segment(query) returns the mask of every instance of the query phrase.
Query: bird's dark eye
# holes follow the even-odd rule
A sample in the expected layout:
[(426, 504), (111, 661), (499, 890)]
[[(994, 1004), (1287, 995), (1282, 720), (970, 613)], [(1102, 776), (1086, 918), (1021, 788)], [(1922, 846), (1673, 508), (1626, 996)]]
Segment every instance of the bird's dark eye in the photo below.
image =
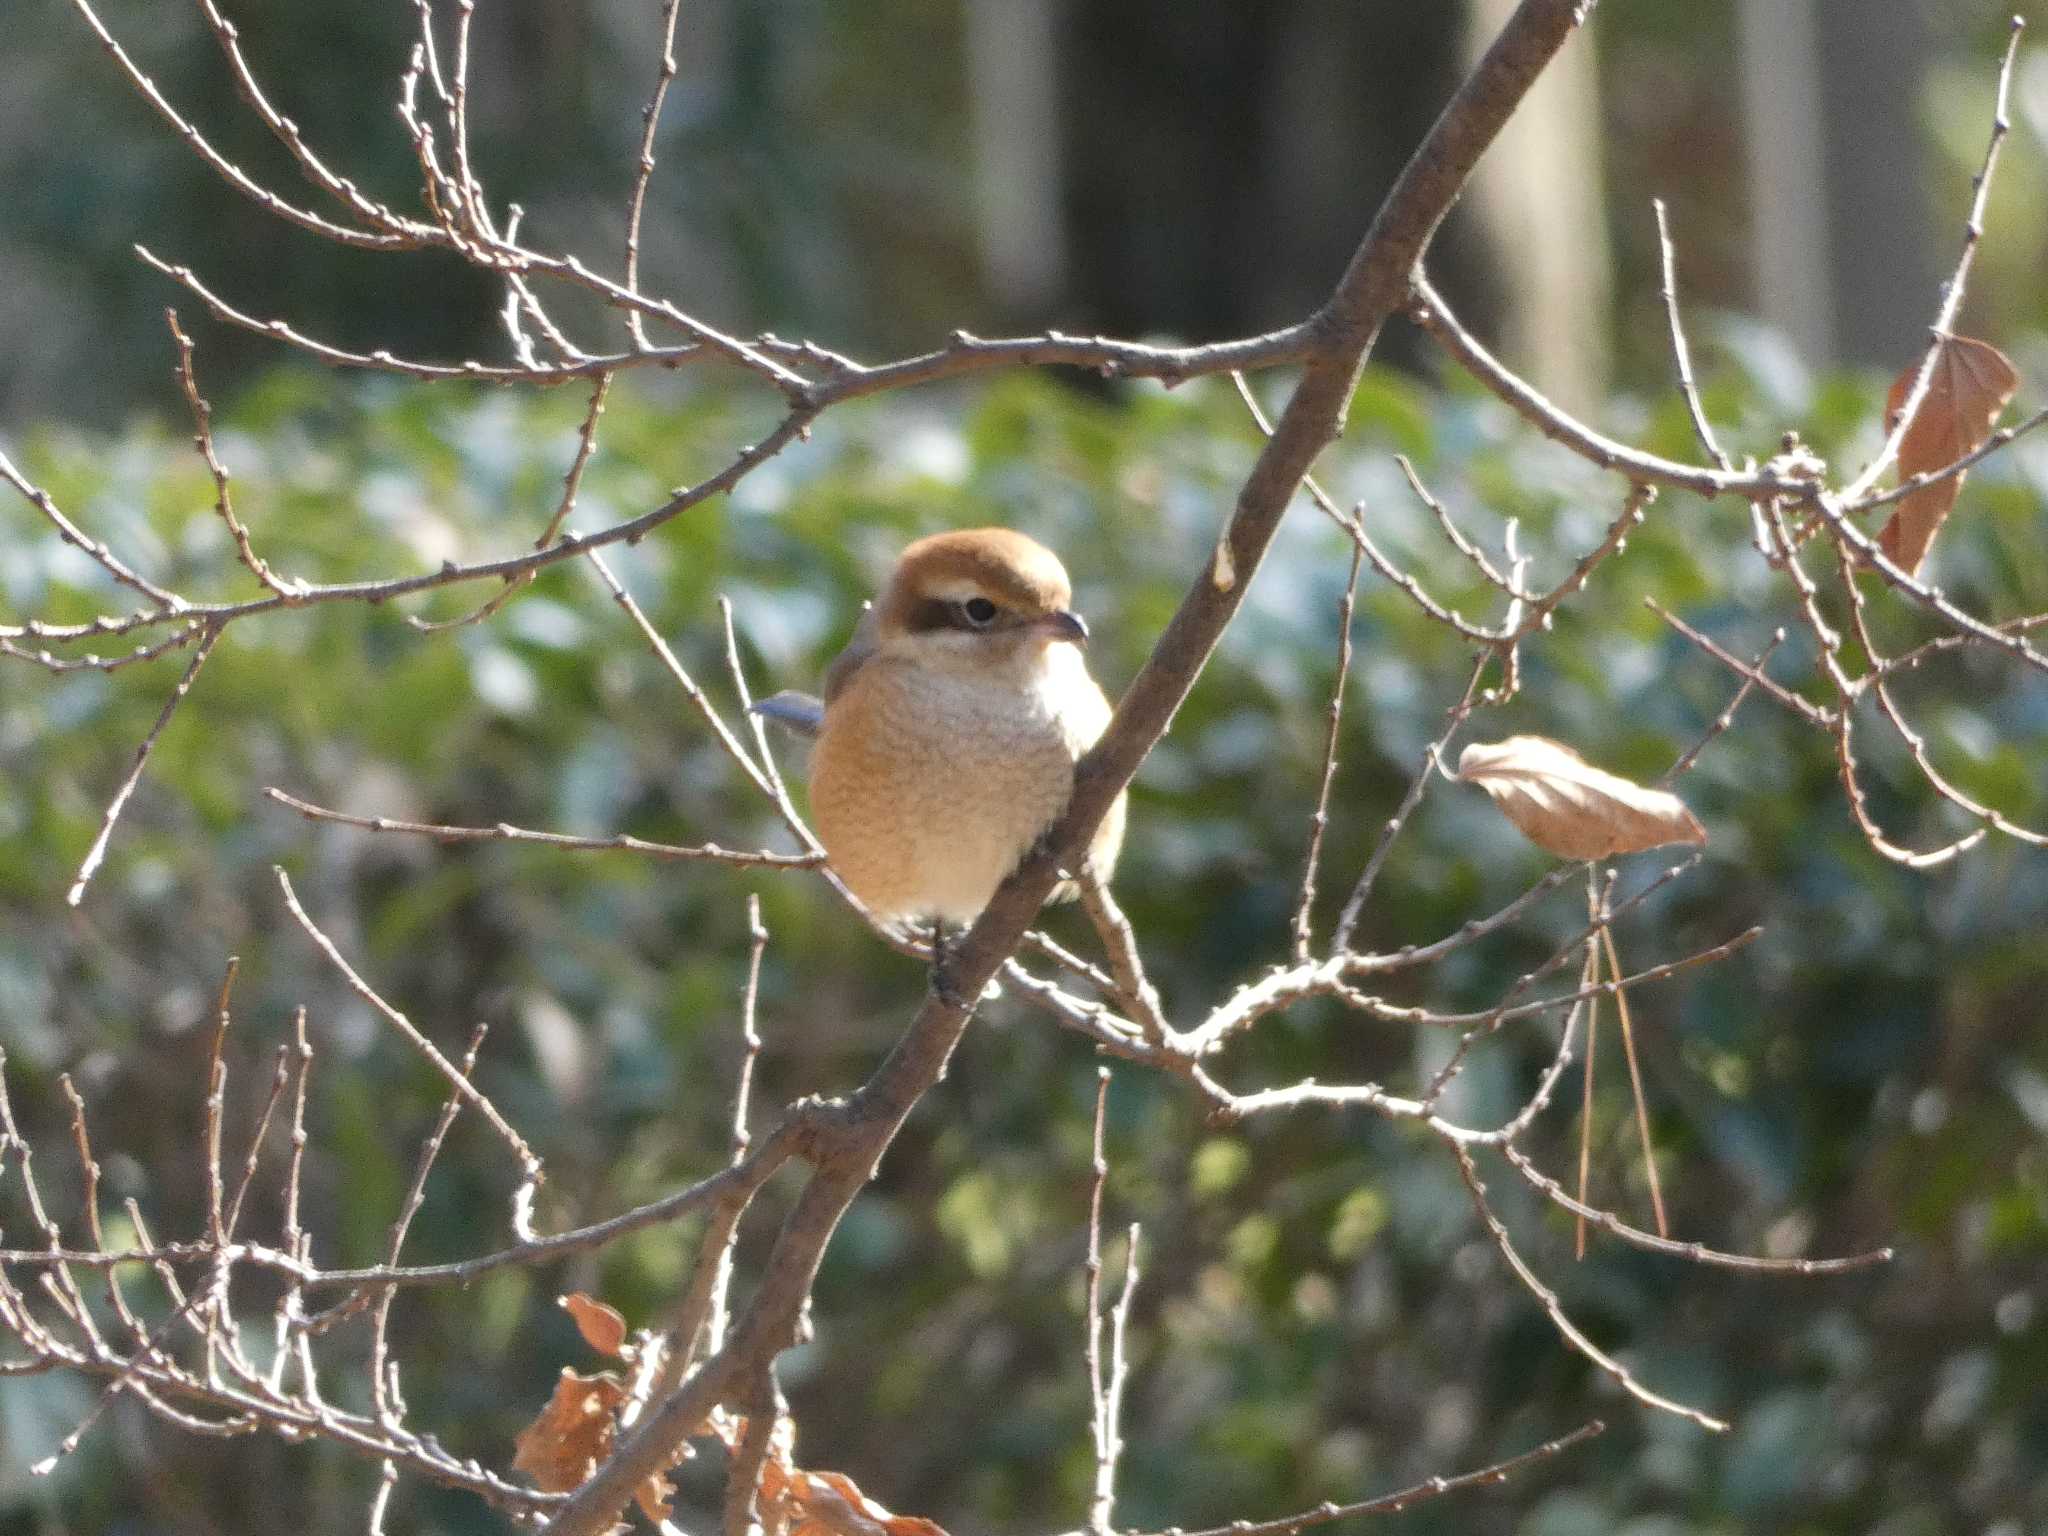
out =
[(965, 601), (961, 606), (961, 612), (970, 624), (978, 628), (987, 626), (994, 620), (998, 612), (996, 604), (987, 598), (978, 596)]

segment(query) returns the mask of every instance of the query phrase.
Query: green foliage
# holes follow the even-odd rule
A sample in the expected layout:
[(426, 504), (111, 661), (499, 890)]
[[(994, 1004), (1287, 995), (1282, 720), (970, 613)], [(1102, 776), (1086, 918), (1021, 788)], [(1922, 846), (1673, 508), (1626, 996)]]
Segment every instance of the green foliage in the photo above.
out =
[[(1617, 1402), (1502, 1270), (1440, 1149), (1373, 1118), (1304, 1114), (1219, 1132), (1171, 1085), (1120, 1067), (1111, 1092), (1109, 1230), (1145, 1223), (1121, 1523), (1191, 1525), (1355, 1497), (1505, 1455), (1601, 1414), (1607, 1437), (1509, 1488), (1419, 1511), (1410, 1531), (1862, 1531), (1906, 1507), (1949, 1529), (2048, 1515), (2048, 1217), (2047, 856), (1997, 841), (1949, 873), (1906, 875), (1862, 847), (1818, 736), (1757, 700), (1682, 786), (1713, 836), (1705, 866), (1637, 911), (1617, 934), (1631, 967), (1673, 958), (1761, 921), (1768, 936), (1727, 964), (1638, 994), (1638, 1026), (1677, 1229), (1721, 1247), (1827, 1253), (1898, 1241), (1893, 1268), (1843, 1280), (1750, 1279), (1600, 1244), (1573, 1266), (1568, 1228), (1489, 1171), (1503, 1214), (1590, 1334), (1656, 1384), (1738, 1422), (1720, 1441)], [(159, 748), (78, 921), (60, 898), (179, 662), (55, 680), (11, 662), (0, 674), (0, 1034), (41, 1172), (68, 1224), (77, 1205), (55, 1073), (72, 1071), (91, 1104), (110, 1205), (137, 1196), (160, 1236), (196, 1231), (204, 1024), (226, 956), (243, 957), (227, 1124), (240, 1145), (300, 1002), (318, 1044), (307, 1211), (324, 1264), (377, 1257), (440, 1086), (343, 987), (284, 914), (268, 866), (286, 865), (315, 918), (445, 1048), (490, 1020), (481, 1081), (548, 1160), (542, 1225), (584, 1222), (662, 1193), (725, 1156), (748, 890), (773, 930), (762, 999), (762, 1109), (856, 1084), (909, 1014), (924, 978), (871, 940), (815, 879), (507, 847), (447, 848), (306, 823), (259, 796), (265, 784), (360, 813), (778, 847), (778, 832), (587, 569), (561, 564), (490, 623), (427, 638), (390, 610), (327, 605), (233, 626)], [(805, 1458), (952, 1528), (1058, 1529), (1077, 1521), (1089, 1479), (1079, 1286), (1095, 1061), (1082, 1043), (1010, 1000), (989, 1009), (833, 1243), (816, 1298), (817, 1341), (787, 1361)], [(1131, 678), (1212, 539), (1257, 442), (1227, 384), (1082, 392), (1024, 376), (839, 409), (729, 498), (692, 510), (614, 564), (724, 707), (717, 595), (729, 595), (755, 687), (810, 684), (900, 543), (936, 526), (1009, 522), (1063, 552), (1111, 691)], [(1306, 505), (1296, 512), (1211, 668), (1139, 778), (1120, 887), (1170, 1005), (1185, 1015), (1283, 954), (1321, 753), (1346, 546)], [(551, 511), (583, 401), (323, 384), (282, 372), (223, 413), (221, 443), (258, 548), (288, 576), (385, 576), (523, 547)], [(1525, 696), (1474, 729), (1553, 733), (1614, 770), (1653, 778), (1724, 706), (1731, 680), (1640, 607), (1650, 592), (1747, 654), (1781, 621), (1785, 595), (1748, 546), (1745, 511), (1672, 496), (1527, 655)], [(1617, 487), (1529, 433), (1491, 399), (1374, 372), (1320, 477), (1444, 603), (1477, 616), (1490, 602), (1391, 466), (1405, 452), (1469, 534), (1495, 550), (1511, 516), (1544, 584), (1602, 535)], [(354, 1528), (369, 1474), (333, 1451), (184, 1441), (116, 1414), (46, 1483), (22, 1470), (91, 1400), (72, 1383), (0, 1382), (0, 1494), (28, 1527), (244, 1529), (282, 1509), (311, 1532)], [(400, 1300), (393, 1332), (415, 1416), (457, 1450), (497, 1463), (579, 1345), (552, 1296), (594, 1289), (640, 1326), (660, 1323), (696, 1231), (648, 1231), (590, 1261)], [(1318, 921), (1324, 931), (1464, 676), (1463, 652), (1396, 591), (1367, 578)], [(189, 593), (250, 593), (181, 431), (143, 424), (116, 438), (43, 430), (25, 463), (83, 526)], [(1389, 867), (1359, 940), (1377, 949), (1433, 938), (1500, 905), (1548, 866), (1474, 791), (1437, 784)], [(769, 426), (771, 401), (681, 383), (617, 391), (576, 521), (590, 528), (639, 512)], [(2048, 823), (2048, 695), (2002, 666), (1952, 661), (1910, 688), (1944, 769), (2021, 821)], [(1789, 424), (1844, 461), (1868, 447), (1876, 401), (1863, 383), (1788, 375), (1765, 339), (1730, 329), (1711, 357), (1709, 398), (1736, 451), (1766, 454)], [(1957, 598), (1996, 615), (2048, 606), (2035, 450), (1975, 475), (1935, 560)], [(1231, 1081), (1416, 1081), (1445, 1044), (1312, 1004), (1268, 1021), (1220, 1065)], [(407, 1253), (426, 1261), (502, 1244), (511, 1168), (469, 1116), (456, 1126)], [(80, 618), (118, 600), (20, 504), (0, 508), (0, 597), (8, 613)], [(1407, 1002), (1483, 1004), (1580, 921), (1571, 885), (1519, 924), (1414, 985)], [(1555, 1024), (1513, 1025), (1466, 1076), (1459, 1109), (1483, 1119), (1525, 1097)], [(1618, 1077), (1596, 1104), (1596, 1175), (1606, 1200), (1646, 1213)], [(1948, 828), (1900, 751), (1872, 750), (1875, 807), (1900, 838)], [(1682, 412), (1618, 402), (1614, 429), (1683, 454)], [(465, 1500), (413, 1490), (414, 1518), (437, 1530), (493, 1529)], [(1533, 1147), (1554, 1172), (1571, 1164), (1569, 1111)], [(275, 1167), (251, 1195), (257, 1231), (277, 1219)], [(410, 606), (451, 618), (489, 595), (479, 588)], [(1773, 672), (1802, 687), (1814, 661), (1794, 640)], [(741, 1282), (775, 1214), (773, 1194), (741, 1251)], [(0, 1218), (24, 1232), (11, 1178)]]

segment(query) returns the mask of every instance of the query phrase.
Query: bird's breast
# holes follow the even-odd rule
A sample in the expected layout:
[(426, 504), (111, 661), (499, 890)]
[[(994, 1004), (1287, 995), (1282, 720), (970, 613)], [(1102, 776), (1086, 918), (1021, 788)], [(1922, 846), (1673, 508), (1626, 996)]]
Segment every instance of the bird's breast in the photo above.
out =
[(812, 804), (819, 832), (834, 866), (862, 901), (884, 916), (970, 921), (1043, 830), (1062, 812), (1071, 791), (1073, 763), (1101, 733), (1109, 714), (1108, 703), (1071, 647), (1055, 647), (1030, 675), (980, 678), (876, 656), (829, 707), (812, 769)]

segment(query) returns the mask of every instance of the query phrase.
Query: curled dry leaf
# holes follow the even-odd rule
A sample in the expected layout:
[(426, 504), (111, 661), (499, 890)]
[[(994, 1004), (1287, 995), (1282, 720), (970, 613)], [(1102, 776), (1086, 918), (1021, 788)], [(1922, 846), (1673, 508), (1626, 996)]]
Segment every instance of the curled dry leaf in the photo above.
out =
[[(1952, 335), (1941, 341), (1925, 396), (1899, 449), (1899, 469), (1904, 479), (1939, 470), (1982, 447), (1992, 436), (1996, 422), (2016, 392), (2021, 379), (2011, 361), (1989, 343)], [(1902, 499), (1880, 532), (1879, 541), (1886, 554), (1908, 572), (1916, 574), (1961, 490), (1965, 475), (1959, 473), (1920, 488)], [(1895, 423), (1919, 371), (1917, 363), (1896, 377), (1887, 396), (1887, 423)]]
[[(794, 1465), (794, 1425), (788, 1418), (778, 1420), (770, 1454), (763, 1460), (756, 1499), (766, 1529), (783, 1532), (783, 1536), (949, 1536), (941, 1526), (927, 1518), (894, 1514), (861, 1491), (854, 1481), (842, 1473), (803, 1470)], [(715, 1415), (709, 1427), (732, 1450), (742, 1442), (747, 1422), (743, 1416)]]
[[(566, 1493), (578, 1488), (611, 1454), (618, 1435), (618, 1416), (630, 1397), (619, 1377), (609, 1372), (586, 1376), (565, 1367), (547, 1405), (515, 1439), (514, 1469), (529, 1476), (543, 1492)], [(625, 1319), (613, 1308), (581, 1292), (558, 1298), (591, 1349), (618, 1358), (632, 1358)], [(671, 1488), (663, 1474), (646, 1478), (634, 1495), (649, 1521), (660, 1522), (669, 1516)]]
[(559, 1298), (560, 1305), (570, 1314), (586, 1344), (598, 1353), (621, 1358), (626, 1352), (627, 1326), (623, 1317), (617, 1310), (584, 1293), (570, 1293)]
[[(618, 1412), (628, 1399), (620, 1379), (608, 1372), (588, 1377), (565, 1367), (549, 1401), (533, 1422), (516, 1437), (513, 1468), (529, 1477), (545, 1493), (569, 1493), (582, 1485), (611, 1455), (618, 1435)], [(658, 1522), (669, 1517), (671, 1488), (663, 1475), (646, 1478), (634, 1495), (649, 1520)]]
[(844, 1473), (813, 1472), (780, 1465), (771, 1457), (762, 1469), (761, 1504), (782, 1517), (777, 1523), (790, 1536), (948, 1536), (939, 1525), (922, 1517), (895, 1515), (866, 1495)]
[(1460, 756), (1457, 779), (1481, 787), (1515, 826), (1540, 847), (1564, 859), (1591, 860), (1677, 843), (1704, 844), (1707, 832), (1680, 799), (1669, 792), (1647, 788), (1588, 764), (1575, 750), (1548, 738), (1518, 735), (1496, 743), (1469, 745)]
[(516, 1437), (513, 1467), (531, 1478), (544, 1492), (565, 1493), (579, 1487), (610, 1454), (616, 1431), (616, 1412), (627, 1396), (618, 1378), (607, 1372), (587, 1377), (565, 1367), (549, 1401), (534, 1421)]

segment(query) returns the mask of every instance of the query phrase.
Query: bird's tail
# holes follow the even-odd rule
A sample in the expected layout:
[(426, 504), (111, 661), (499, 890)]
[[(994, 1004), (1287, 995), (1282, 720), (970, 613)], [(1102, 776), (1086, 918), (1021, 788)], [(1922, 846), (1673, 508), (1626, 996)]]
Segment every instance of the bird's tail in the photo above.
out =
[(753, 712), (774, 721), (807, 740), (815, 740), (821, 731), (824, 715), (824, 702), (815, 696), (798, 690), (784, 690), (757, 702), (753, 707)]

